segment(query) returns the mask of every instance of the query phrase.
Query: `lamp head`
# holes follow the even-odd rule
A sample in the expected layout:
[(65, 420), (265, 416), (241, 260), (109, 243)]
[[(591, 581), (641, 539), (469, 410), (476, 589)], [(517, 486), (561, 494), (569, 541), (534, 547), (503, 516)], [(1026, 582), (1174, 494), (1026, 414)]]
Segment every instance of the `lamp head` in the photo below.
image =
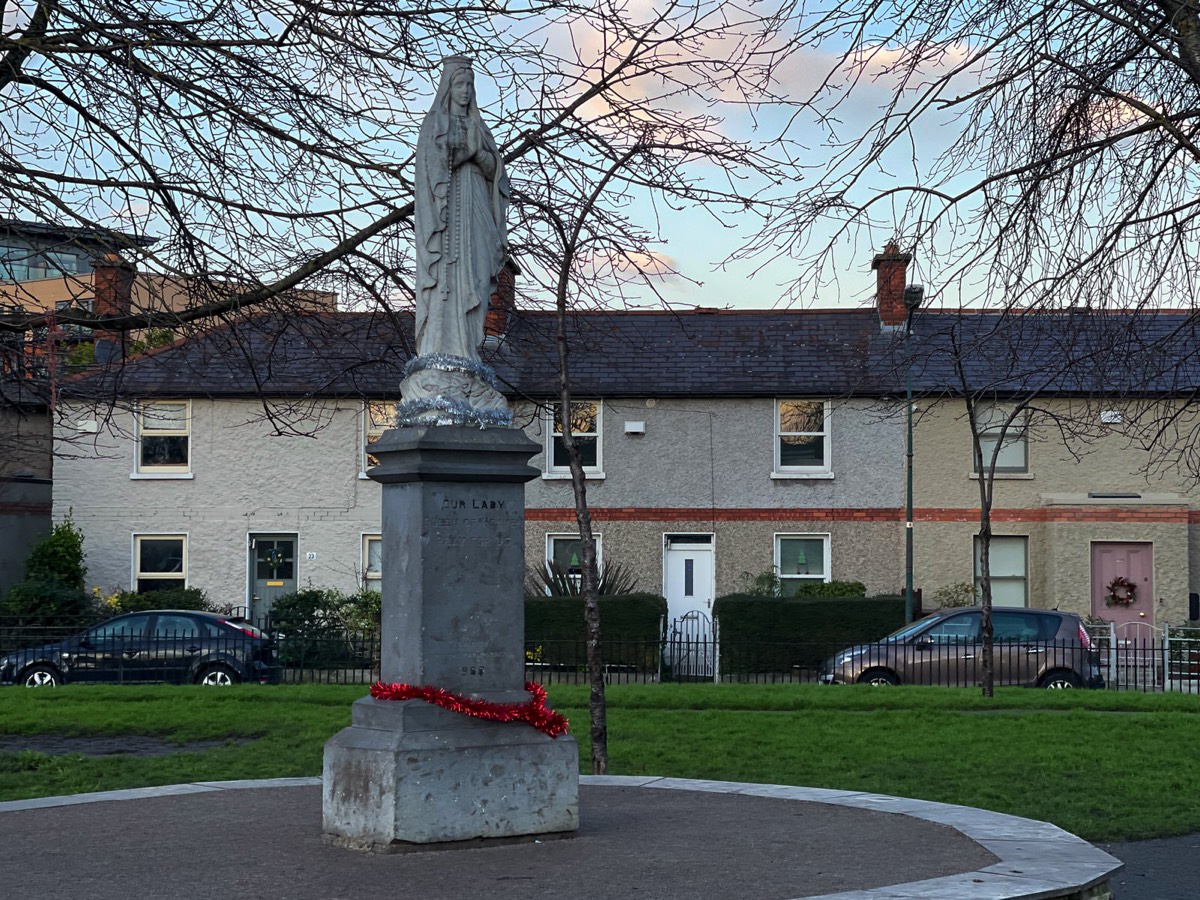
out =
[(923, 300), (924, 289), (923, 285), (917, 284), (909, 284), (904, 291), (904, 304), (906, 309), (911, 312), (919, 308)]

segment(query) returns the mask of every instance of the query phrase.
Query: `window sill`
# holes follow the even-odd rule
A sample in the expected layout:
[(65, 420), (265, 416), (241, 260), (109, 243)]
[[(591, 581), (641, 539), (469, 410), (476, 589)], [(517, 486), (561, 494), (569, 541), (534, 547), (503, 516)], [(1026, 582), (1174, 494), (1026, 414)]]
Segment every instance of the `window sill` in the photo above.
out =
[(129, 476), (131, 480), (191, 480), (195, 477), (193, 473), (168, 473), (134, 472)]
[(775, 471), (771, 473), (770, 478), (774, 480), (833, 480), (835, 476), (833, 472), (781, 472)]
[[(571, 479), (571, 474), (568, 472), (551, 472), (547, 473), (542, 473), (541, 478), (546, 481), (551, 481), (555, 480), (566, 481)], [(585, 471), (585, 480), (604, 480), (606, 477), (605, 473), (593, 471)]]
[[(992, 477), (994, 481), (1005, 480), (1034, 480), (1035, 476), (1031, 473), (1001, 472), (997, 472)], [(973, 472), (968, 474), (969, 480), (977, 480), (981, 477), (979, 473)]]

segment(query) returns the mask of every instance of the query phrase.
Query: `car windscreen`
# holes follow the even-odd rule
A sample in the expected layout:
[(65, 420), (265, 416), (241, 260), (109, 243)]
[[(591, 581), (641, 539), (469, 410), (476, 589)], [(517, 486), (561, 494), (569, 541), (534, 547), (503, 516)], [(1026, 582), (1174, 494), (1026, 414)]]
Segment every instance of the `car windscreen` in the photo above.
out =
[(900, 628), (880, 640), (881, 642), (888, 641), (898, 641), (908, 637), (917, 631), (929, 625), (929, 619), (921, 619)]

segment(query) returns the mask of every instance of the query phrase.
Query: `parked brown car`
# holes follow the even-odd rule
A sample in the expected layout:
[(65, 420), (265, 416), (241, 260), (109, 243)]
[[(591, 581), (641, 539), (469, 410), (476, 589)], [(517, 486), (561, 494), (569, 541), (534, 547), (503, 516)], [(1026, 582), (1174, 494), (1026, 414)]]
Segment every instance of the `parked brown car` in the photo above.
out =
[[(819, 681), (828, 684), (868, 683), (877, 685), (920, 684), (970, 686), (979, 684), (982, 653), (980, 607), (945, 609), (911, 624), (874, 643), (854, 646), (843, 650), (823, 664)], [(1103, 688), (1105, 684), (1099, 668), (1099, 660), (1080, 618), (1073, 613), (1025, 608), (993, 608), (993, 684), (1051, 688)]]

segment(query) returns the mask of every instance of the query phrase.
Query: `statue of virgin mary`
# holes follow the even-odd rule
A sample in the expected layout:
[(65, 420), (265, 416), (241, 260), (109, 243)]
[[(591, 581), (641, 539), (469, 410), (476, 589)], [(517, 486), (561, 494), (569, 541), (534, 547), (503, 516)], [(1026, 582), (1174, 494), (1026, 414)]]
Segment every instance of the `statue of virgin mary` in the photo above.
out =
[(416, 356), (409, 364), (401, 388), (404, 401), (397, 412), (400, 424), (454, 424), (511, 425), (511, 415), (490, 368), (480, 362), (479, 351), (489, 299), (495, 291), (507, 250), (506, 218), (509, 185), (497, 144), (480, 116), (474, 89), (471, 61), (463, 56), (445, 59), (437, 95), (419, 130), (415, 168)]

